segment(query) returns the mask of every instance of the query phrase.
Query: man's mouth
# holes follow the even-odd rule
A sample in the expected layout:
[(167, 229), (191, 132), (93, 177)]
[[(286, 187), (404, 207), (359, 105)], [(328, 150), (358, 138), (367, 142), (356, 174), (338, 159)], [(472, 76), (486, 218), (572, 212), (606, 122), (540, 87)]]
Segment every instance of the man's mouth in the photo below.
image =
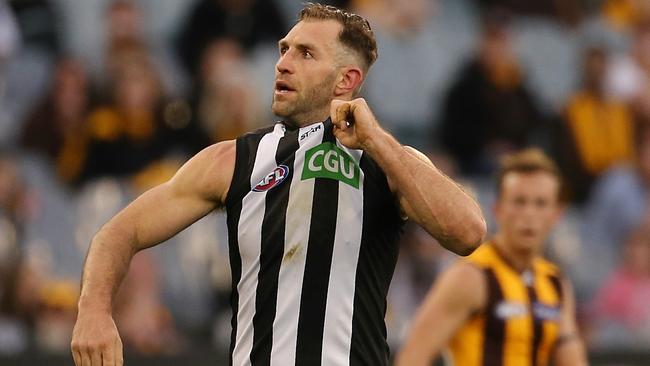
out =
[(278, 94), (286, 94), (290, 92), (294, 92), (295, 90), (290, 84), (284, 81), (276, 81), (275, 86), (275, 93)]

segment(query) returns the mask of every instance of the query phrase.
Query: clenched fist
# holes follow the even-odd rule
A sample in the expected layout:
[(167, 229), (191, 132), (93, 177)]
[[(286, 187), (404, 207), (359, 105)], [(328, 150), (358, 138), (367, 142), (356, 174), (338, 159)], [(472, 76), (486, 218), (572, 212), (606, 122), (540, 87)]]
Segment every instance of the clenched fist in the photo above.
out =
[(123, 366), (123, 346), (117, 328), (111, 315), (106, 313), (84, 313), (80, 311), (73, 331), (72, 344), (71, 342), (72, 353), (76, 366)]
[(334, 135), (343, 145), (349, 148), (366, 150), (373, 140), (385, 132), (379, 125), (366, 102), (363, 98), (358, 98), (350, 101), (338, 100), (332, 100), (330, 107), (330, 114), (334, 127)]

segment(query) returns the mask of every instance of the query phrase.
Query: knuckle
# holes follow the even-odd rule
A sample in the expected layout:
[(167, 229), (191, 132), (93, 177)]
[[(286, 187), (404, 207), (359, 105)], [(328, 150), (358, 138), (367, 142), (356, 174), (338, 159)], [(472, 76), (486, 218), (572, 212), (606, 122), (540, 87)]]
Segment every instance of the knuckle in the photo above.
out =
[(87, 344), (84, 342), (77, 342), (76, 346), (76, 350), (83, 353), (87, 351), (89, 348), (88, 344)]
[(108, 349), (108, 342), (105, 341), (101, 341), (97, 343), (96, 348), (97, 349), (101, 351), (104, 351)]
[(91, 353), (97, 351), (98, 347), (98, 344), (95, 342), (89, 342), (87, 343), (86, 343), (84, 348), (86, 351)]
[(107, 346), (107, 342), (106, 342), (102, 340), (95, 340), (97, 341), (89, 342), (87, 345), (86, 349), (92, 352), (102, 351), (106, 350)]

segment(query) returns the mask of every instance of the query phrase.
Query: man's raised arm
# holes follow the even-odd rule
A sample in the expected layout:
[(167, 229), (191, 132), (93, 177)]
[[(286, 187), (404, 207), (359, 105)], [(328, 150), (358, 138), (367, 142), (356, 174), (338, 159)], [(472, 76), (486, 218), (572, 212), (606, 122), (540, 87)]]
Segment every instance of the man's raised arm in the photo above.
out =
[(144, 193), (104, 225), (94, 237), (89, 248), (82, 276), (82, 286), (77, 321), (73, 332), (72, 347), (73, 357), (77, 366), (122, 365), (122, 344), (112, 318), (112, 308), (114, 297), (128, 269), (132, 257), (139, 251), (168, 239), (224, 203), (233, 174), (235, 162), (235, 141), (226, 141), (206, 148), (191, 159), (179, 170), (171, 180)]
[(334, 100), (331, 105), (331, 118), (336, 127), (334, 131), (337, 138), (347, 147), (362, 149), (376, 161), (386, 174), (392, 191), (397, 194), (402, 211), (439, 241), (445, 248), (461, 255), (468, 255), (479, 246), (486, 232), (486, 224), (478, 203), (457, 184), (437, 169), (423, 154), (412, 148), (402, 145), (388, 133), (381, 128), (364, 100), (360, 98), (350, 101)]

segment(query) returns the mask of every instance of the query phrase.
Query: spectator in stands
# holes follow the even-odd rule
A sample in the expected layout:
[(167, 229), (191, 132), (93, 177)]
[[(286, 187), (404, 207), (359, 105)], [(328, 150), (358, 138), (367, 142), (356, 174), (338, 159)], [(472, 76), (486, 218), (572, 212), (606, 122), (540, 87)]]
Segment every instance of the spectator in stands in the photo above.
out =
[(15, 160), (8, 154), (0, 152), (0, 334), (2, 338), (0, 345), (0, 355), (11, 355), (25, 350), (29, 343), (27, 325), (33, 318), (36, 309), (37, 297), (34, 290), (37, 286), (37, 278), (24, 266), (23, 255), (24, 244), (23, 240), (26, 218), (26, 204), (27, 194)]
[(123, 44), (138, 43), (145, 45), (151, 54), (151, 61), (160, 72), (161, 86), (167, 94), (174, 96), (182, 94), (186, 88), (186, 81), (170, 46), (162, 36), (151, 40), (145, 33), (145, 27), (148, 20), (145, 13), (139, 8), (137, 2), (126, 0), (112, 0), (106, 11), (105, 42), (106, 46), (102, 68), (109, 70), (109, 79), (103, 82), (110, 80), (111, 64), (114, 60), (113, 53), (122, 52)]
[(576, 279), (579, 284), (585, 291), (585, 297), (589, 297), (618, 262), (620, 250), (630, 232), (641, 223), (647, 208), (647, 203), (650, 198), (650, 134), (650, 125), (640, 125), (636, 138), (634, 163), (615, 167), (611, 169), (598, 179), (594, 187), (592, 196), (585, 207), (585, 223), (582, 236), (584, 240), (581, 258), (583, 262), (580, 268), (584, 269), (584, 273), (578, 275)]
[[(52, 79), (50, 91), (29, 115), (23, 126), (21, 141), (22, 146), (46, 157), (56, 164), (60, 163), (62, 150), (66, 140), (76, 140), (82, 132), (89, 106), (90, 96), (89, 83), (83, 66), (79, 61), (72, 58), (62, 58), (56, 66)], [(65, 177), (65, 166), (59, 166), (61, 172)]]
[(440, 134), (441, 142), (453, 157), (457, 159), (462, 173), (468, 175), (488, 175), (493, 171), (500, 156), (527, 146), (532, 131), (540, 125), (541, 117), (530, 93), (524, 85), (524, 76), (514, 53), (508, 13), (495, 9), (485, 17), (478, 52), (463, 69), (449, 91), (443, 106), (443, 116)]
[(194, 114), (193, 112), (194, 123), (199, 126), (207, 140), (203, 145), (234, 138), (256, 127), (261, 119), (255, 87), (249, 77), (250, 73), (240, 45), (232, 39), (221, 39), (214, 41), (207, 46), (201, 59), (201, 65), (199, 81), (193, 103)]
[(650, 3), (645, 0), (606, 0), (602, 2), (601, 11), (606, 21), (617, 30), (625, 32), (633, 30), (636, 25), (650, 18)]
[(274, 1), (268, 0), (200, 0), (191, 11), (178, 40), (178, 52), (184, 65), (191, 75), (196, 75), (199, 67), (198, 61), (203, 51), (213, 40), (223, 38), (232, 38), (242, 45), (245, 50), (249, 50), (261, 42), (270, 42), (274, 44), (283, 36), (287, 28)]
[(196, 140), (202, 140), (198, 130), (190, 123), (191, 113), (190, 108), (184, 97), (187, 91), (187, 81), (179, 67), (178, 62), (168, 44), (162, 39), (151, 40), (145, 35), (146, 16), (135, 2), (127, 0), (113, 0), (106, 11), (106, 48), (103, 68), (105, 77), (104, 84), (105, 98), (109, 100), (113, 99), (111, 81), (119, 78), (122, 73), (122, 67), (131, 63), (130, 59), (145, 58), (156, 74), (158, 93), (166, 98), (161, 98), (158, 106), (161, 120), (174, 134), (174, 146), (179, 148), (181, 153), (188, 155), (197, 152), (197, 146), (204, 147)]
[(107, 9), (107, 45), (109, 49), (125, 41), (144, 41), (143, 28), (143, 15), (139, 10), (133, 1), (123, 0), (113, 0)]
[(627, 53), (613, 57), (607, 71), (607, 77), (606, 81), (607, 93), (617, 98), (636, 106), (640, 107), (650, 104), (647, 100), (650, 96), (646, 96), (648, 87), (647, 86), (650, 81), (650, 17), (647, 20), (640, 22), (633, 27), (633, 42), (630, 51)]
[(618, 348), (622, 346), (647, 350), (647, 346), (650, 342), (650, 216), (646, 216), (644, 222), (631, 233), (624, 246), (621, 264), (608, 277), (598, 292), (593, 305), (594, 316), (593, 323), (594, 330), (593, 342), (596, 346)]
[(452, 32), (446, 26), (452, 23), (464, 29), (472, 29), (463, 18), (446, 13), (449, 7), (430, 0), (414, 0), (406, 2), (397, 0), (356, 0), (351, 3), (355, 12), (369, 18), (380, 45), (379, 56), (361, 92), (372, 106), (383, 126), (389, 130), (406, 144), (417, 146), (423, 149), (432, 149), (433, 145), (430, 132), (436, 124), (441, 85), (447, 85), (450, 69), (454, 69), (461, 49), (465, 50), (470, 47), (465, 41), (472, 36), (466, 32)]
[(559, 156), (564, 173), (568, 180), (573, 200), (579, 202), (584, 202), (587, 198), (593, 183), (597, 177), (613, 165), (627, 163), (632, 158), (634, 142), (633, 119), (632, 114), (627, 105), (611, 96), (606, 94), (604, 82), (606, 73), (607, 56), (603, 50), (598, 48), (590, 48), (585, 51), (583, 62), (583, 79), (581, 89), (571, 97), (565, 109), (563, 131), (564, 139)]
[(104, 175), (127, 176), (137, 173), (146, 167), (162, 158), (172, 145), (172, 137), (170, 128), (164, 124), (162, 113), (163, 96), (158, 75), (147, 51), (140, 43), (122, 43), (120, 48), (112, 54), (111, 67), (111, 77), (110, 102), (91, 111), (85, 127), (85, 133), (74, 140), (67, 141), (60, 159), (62, 174), (66, 180), (74, 182)]

